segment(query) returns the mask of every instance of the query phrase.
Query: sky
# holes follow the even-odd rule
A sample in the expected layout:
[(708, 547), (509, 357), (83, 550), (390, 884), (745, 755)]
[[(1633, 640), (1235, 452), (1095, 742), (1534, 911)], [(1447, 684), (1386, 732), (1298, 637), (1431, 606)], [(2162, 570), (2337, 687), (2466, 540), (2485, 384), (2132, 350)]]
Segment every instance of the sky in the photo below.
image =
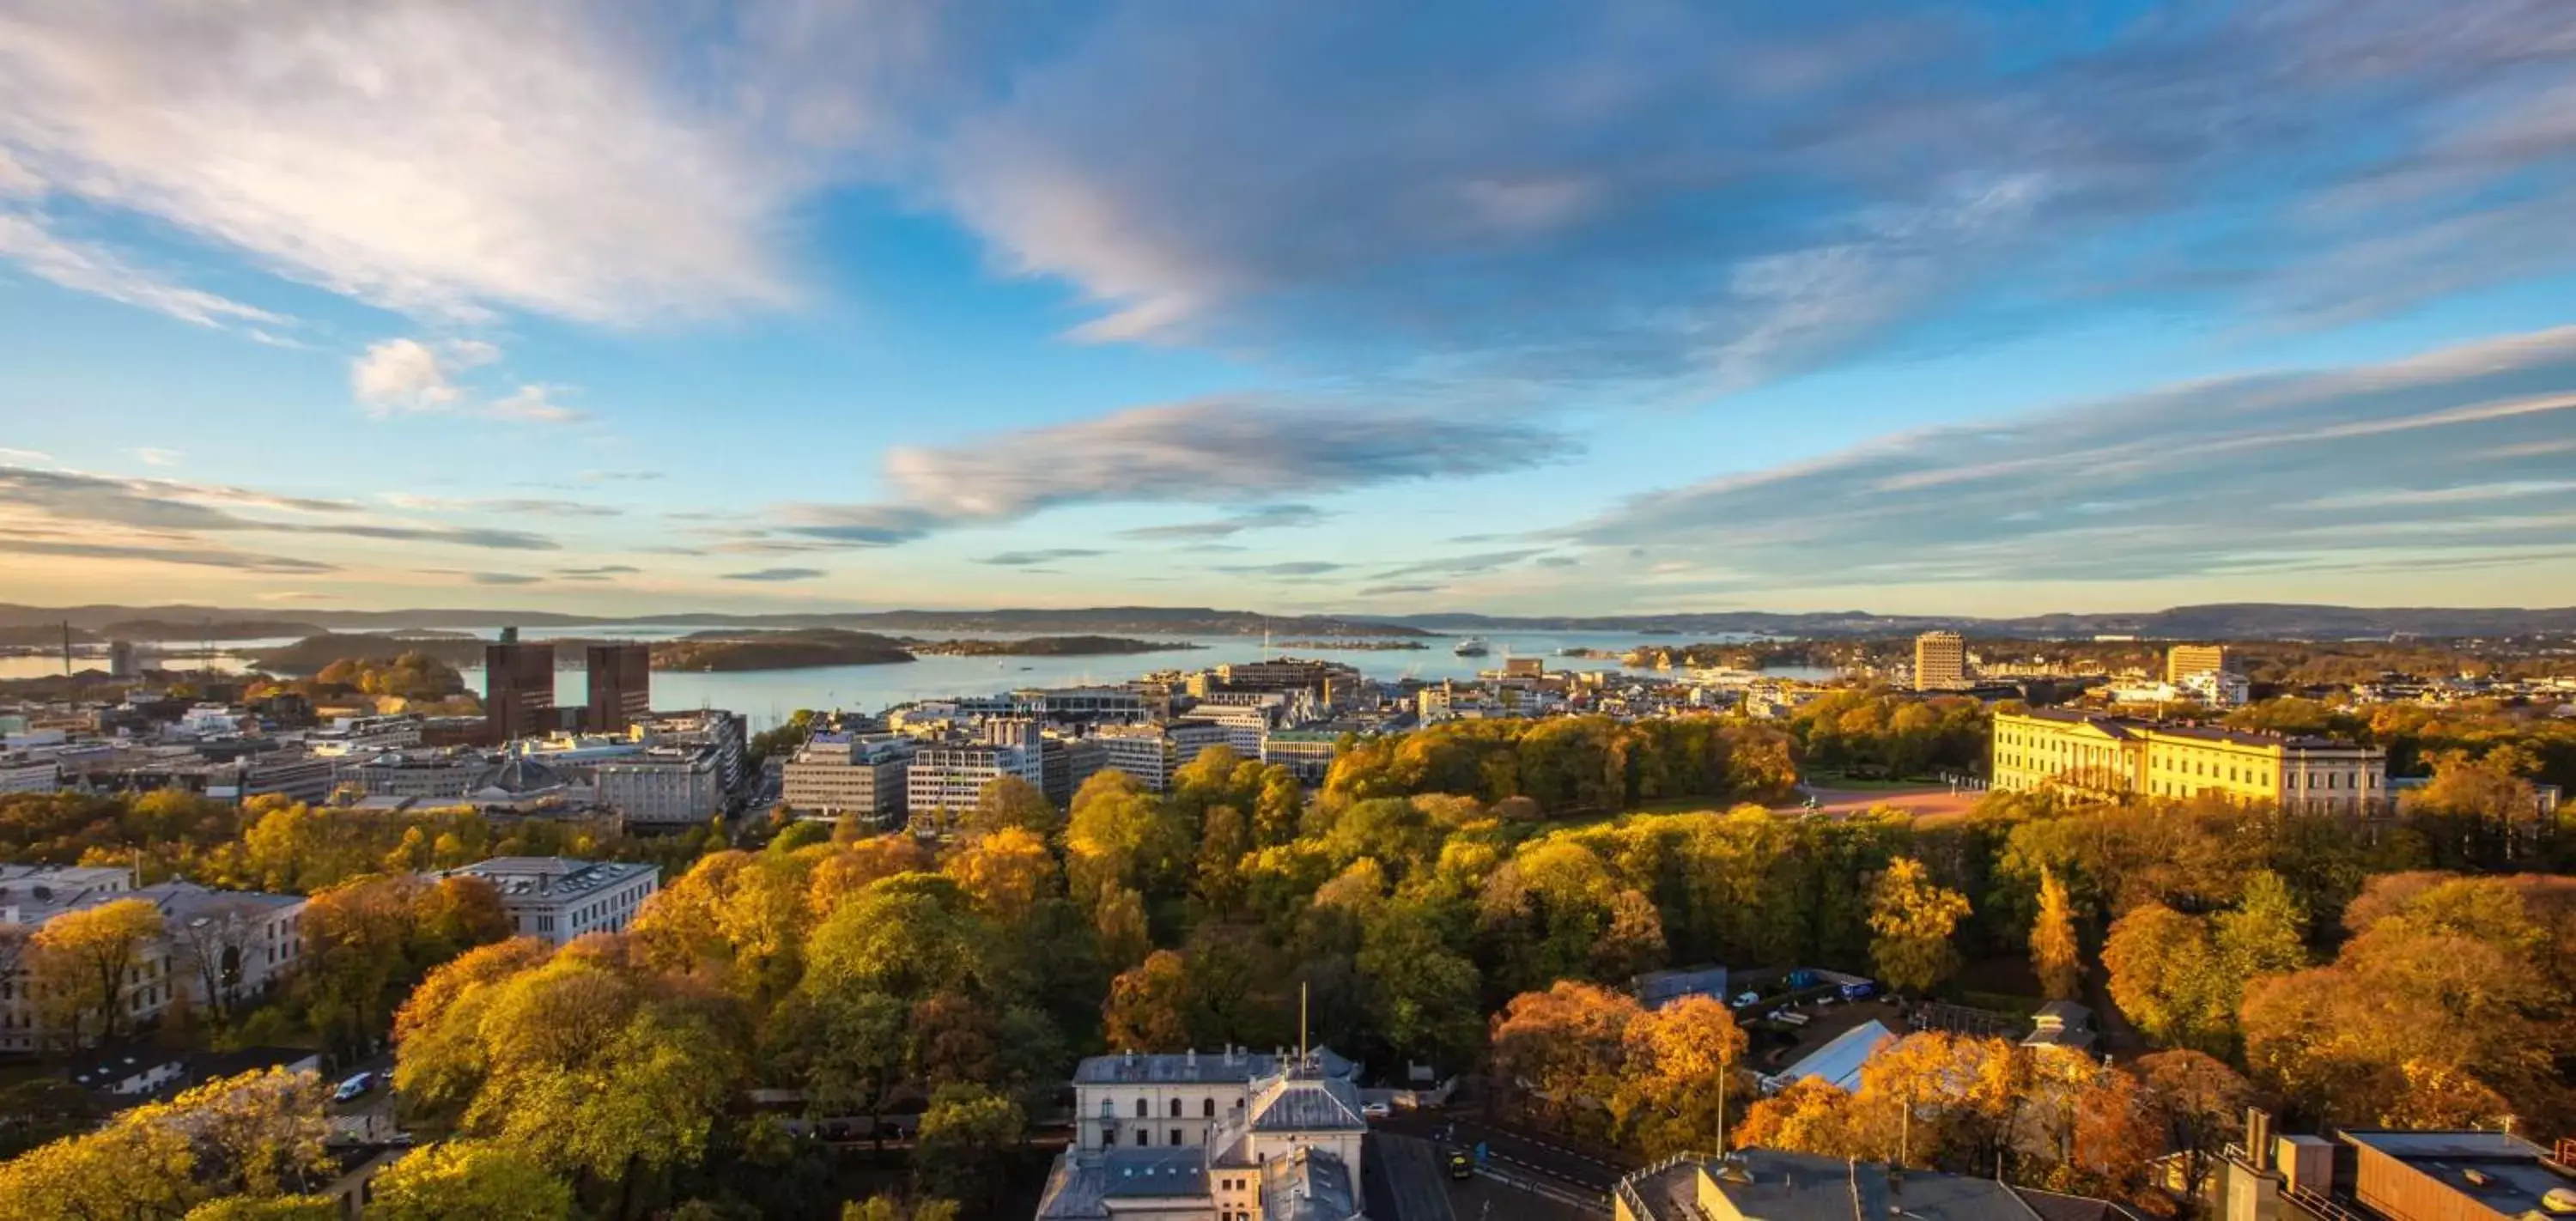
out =
[(1144, 604), (1355, 613), (1641, 614), (1749, 609), (2005, 615), (2251, 601), (2402, 605), (2576, 606), (2576, 29), (2561, 0), (2245, 0), (2216, 4), (1223, 1), (1046, 5), (888, 0), (0, 3), (0, 601), (306, 607), (492, 606), (602, 613)]

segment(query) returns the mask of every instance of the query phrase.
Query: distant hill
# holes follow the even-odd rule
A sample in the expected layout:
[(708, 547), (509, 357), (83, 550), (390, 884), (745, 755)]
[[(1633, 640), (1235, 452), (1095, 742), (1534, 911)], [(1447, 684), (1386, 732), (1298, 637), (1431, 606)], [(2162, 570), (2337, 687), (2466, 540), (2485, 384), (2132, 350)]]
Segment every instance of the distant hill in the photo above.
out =
[(2242, 603), (2177, 607), (2153, 611), (2034, 615), (2004, 618), (1880, 614), (1859, 610), (1795, 613), (1749, 611), (1613, 616), (1499, 616), (1465, 613), (1394, 616), (1265, 616), (1255, 612), (1182, 607), (1129, 607), (742, 614), (693, 612), (616, 616), (447, 608), (365, 611), (298, 610), (292, 623), (275, 619), (273, 611), (182, 605), (139, 607), (108, 605), (50, 608), (0, 604), (0, 630), (40, 628), (70, 622), (78, 633), (143, 622), (167, 624), (183, 639), (208, 638), (210, 622), (236, 639), (322, 628), (343, 632), (505, 626), (681, 625), (789, 630), (830, 628), (884, 634), (937, 631), (1000, 636), (1258, 635), (1267, 630), (1279, 639), (1333, 637), (1417, 638), (1430, 635), (1510, 631), (1645, 632), (1692, 635), (1734, 632), (1815, 638), (1880, 636), (1946, 628), (1994, 636), (2061, 637), (2120, 634), (2166, 639), (2337, 639), (2391, 636), (2456, 637), (2576, 632), (2576, 608), (2360, 608), (2322, 605)]

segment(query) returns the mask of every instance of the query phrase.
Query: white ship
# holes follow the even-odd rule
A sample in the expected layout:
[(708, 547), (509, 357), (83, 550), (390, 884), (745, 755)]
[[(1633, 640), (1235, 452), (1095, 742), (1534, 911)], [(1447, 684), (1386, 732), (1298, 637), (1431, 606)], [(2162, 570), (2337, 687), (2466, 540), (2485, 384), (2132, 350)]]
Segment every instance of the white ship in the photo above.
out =
[(1487, 642), (1480, 638), (1469, 637), (1459, 640), (1453, 647), (1453, 654), (1463, 657), (1478, 657), (1487, 655), (1490, 650)]

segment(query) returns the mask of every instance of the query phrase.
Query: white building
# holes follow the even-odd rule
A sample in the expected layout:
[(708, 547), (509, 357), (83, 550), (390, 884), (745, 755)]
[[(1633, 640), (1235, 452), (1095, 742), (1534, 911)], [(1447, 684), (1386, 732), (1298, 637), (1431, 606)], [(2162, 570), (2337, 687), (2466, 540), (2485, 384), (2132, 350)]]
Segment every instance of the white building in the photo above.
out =
[(309, 732), (305, 738), (308, 749), (316, 755), (343, 757), (363, 757), (419, 747), (422, 740), (422, 721), (416, 716), (336, 717), (330, 727)]
[(628, 825), (683, 826), (702, 823), (725, 812), (729, 790), (724, 780), (724, 761), (717, 747), (654, 748), (639, 754), (601, 763), (595, 768), (597, 803), (619, 813)]
[(486, 763), (479, 757), (453, 752), (416, 752), (390, 751), (344, 762), (339, 771), (340, 784), (356, 787), (366, 797), (407, 798), (428, 801), (453, 801), (463, 798)]
[(14, 753), (0, 756), (0, 793), (50, 792), (60, 787), (60, 764), (52, 754)]
[[(1105, 726), (1090, 736), (1105, 750), (1104, 768), (1122, 771), (1139, 780), (1149, 791), (1162, 792), (1169, 789), (1174, 772), (1196, 759), (1209, 746), (1229, 743), (1233, 731), (1224, 725), (1201, 721), (1184, 721), (1160, 725)], [(1258, 758), (1258, 745), (1249, 757)]]
[(1259, 758), (1263, 763), (1283, 765), (1300, 781), (1312, 785), (1325, 781), (1338, 751), (1343, 732), (1330, 730), (1285, 730), (1266, 735)]
[(562, 945), (585, 933), (624, 931), (647, 898), (658, 889), (659, 867), (650, 864), (626, 862), (589, 862), (558, 857), (500, 857), (462, 867), (452, 873), (483, 878), (495, 886), (517, 932)]
[(907, 808), (907, 775), (915, 749), (911, 738), (890, 734), (817, 733), (782, 768), (781, 802), (797, 813), (833, 817), (850, 816), (875, 826), (900, 826)]
[(1122, 1217), (1225, 1218), (1229, 1221), (1343, 1221), (1360, 1216), (1358, 1185), (1366, 1123), (1350, 1064), (1323, 1050), (1306, 1060), (1230, 1049), (1208, 1054), (1111, 1055), (1085, 1058), (1075, 1075), (1077, 1130), (1075, 1142), (1056, 1162), (1037, 1216), (1040, 1221), (1084, 1221)]
[(1043, 746), (1034, 739), (1025, 744), (947, 743), (924, 746), (913, 755), (905, 775), (906, 810), (910, 816), (960, 812), (974, 808), (985, 784), (1004, 775), (1015, 776), (1044, 791)]

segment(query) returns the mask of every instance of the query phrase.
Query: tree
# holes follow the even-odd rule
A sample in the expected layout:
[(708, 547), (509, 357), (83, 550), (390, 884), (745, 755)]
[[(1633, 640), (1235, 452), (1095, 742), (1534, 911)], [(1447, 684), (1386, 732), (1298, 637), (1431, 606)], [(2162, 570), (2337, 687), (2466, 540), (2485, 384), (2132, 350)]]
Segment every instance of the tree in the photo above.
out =
[(1005, 1151), (1020, 1141), (1026, 1121), (1017, 1104), (978, 1085), (941, 1086), (921, 1119), (914, 1156), (916, 1188), (925, 1195), (957, 1201), (965, 1212), (981, 1216), (981, 1207), (998, 1196), (998, 1166)]
[[(2305, 944), (2307, 914), (2280, 875), (2264, 869), (2249, 875), (2243, 896), (2235, 908), (2215, 915), (2213, 946), (2223, 971), (2241, 988), (2242, 982), (2257, 976), (2297, 970), (2308, 965)], [(2235, 997), (2228, 996), (2225, 1003), (2232, 1011)]]
[(366, 1215), (373, 1221), (481, 1221), (563, 1221), (574, 1214), (571, 1187), (523, 1152), (491, 1141), (450, 1140), (413, 1151), (380, 1174), (372, 1183), (373, 1200)]
[(2039, 979), (2043, 995), (2050, 999), (2073, 999), (2080, 993), (2082, 971), (2071, 900), (2063, 883), (2052, 872), (2043, 867), (2037, 915), (2032, 927), (2029, 942), (2033, 968)]
[(1103, 1006), (1104, 1040), (1113, 1050), (1168, 1051), (1183, 1047), (1189, 1038), (1187, 1012), (1190, 1003), (1186, 963), (1179, 953), (1158, 949), (1141, 964), (1118, 975), (1111, 984), (1108, 1000)]
[(112, 1041), (121, 1031), (129, 979), (140, 969), (145, 945), (164, 930), (159, 910), (148, 900), (124, 899), (57, 915), (29, 937), (29, 987), (38, 997), (40, 1010), (74, 1047), (80, 1045), (89, 1019), (96, 1017), (98, 1041)]
[(2200, 1052), (2184, 1049), (2153, 1053), (2136, 1062), (2148, 1111), (2164, 1131), (2168, 1147), (2180, 1153), (2181, 1183), (2177, 1198), (2186, 1212), (2196, 1210), (2209, 1176), (2237, 1131), (2252, 1092), (2247, 1082), (2226, 1064)]
[(1837, 1086), (1815, 1078), (1801, 1078), (1769, 1097), (1755, 1101), (1735, 1130), (1731, 1144), (1737, 1147), (1758, 1147), (1845, 1158), (1875, 1156), (1875, 1148), (1855, 1128), (1857, 1109), (1851, 1094)]
[(1073, 800), (1065, 841), (1069, 882), (1076, 901), (1095, 905), (1103, 895), (1123, 886), (1147, 894), (1162, 894), (1187, 849), (1187, 831), (1164, 804), (1132, 777), (1113, 769), (1099, 772), (1085, 782)]
[(2109, 973), (2109, 994), (2129, 1021), (2161, 1044), (2218, 1052), (2226, 1051), (2234, 1017), (2226, 1004), (2227, 983), (2205, 922), (2154, 902), (2135, 908), (2113, 923), (2101, 957)]
[(1400, 900), (1387, 904), (1365, 923), (1356, 966), (1369, 991), (1367, 1003), (1372, 1026), (1392, 1050), (1410, 1060), (1459, 1067), (1476, 1051), (1484, 1029), (1479, 1001), (1480, 975), (1473, 961), (1451, 950), (1443, 940), (1431, 913), (1418, 903)]
[(1027, 919), (1039, 900), (1057, 892), (1059, 871), (1054, 857), (1039, 834), (1023, 827), (1006, 827), (982, 836), (958, 848), (941, 867), (980, 908), (1004, 927), (1017, 926)]
[(264, 1197), (239, 1196), (222, 1198), (195, 1207), (186, 1214), (185, 1221), (338, 1221), (342, 1214), (340, 1203), (330, 1197), (315, 1195)]
[(165, 1103), (149, 1103), (120, 1112), (101, 1130), (56, 1141), (0, 1165), (0, 1221), (58, 1221), (63, 1218), (180, 1217), (201, 1205), (240, 1196), (256, 1202), (303, 1194), (325, 1183), (331, 1173), (323, 1142), (327, 1129), (320, 1083), (310, 1075), (268, 1071), (219, 1080), (186, 1091)]
[(1610, 1103), (1620, 1127), (1650, 1156), (1718, 1147), (1726, 1130), (1726, 1105), (1749, 1097), (1733, 1078), (1748, 1043), (1725, 1003), (1707, 996), (1688, 996), (1631, 1019), (1624, 1034), (1622, 1085)]
[(1628, 1029), (1642, 1011), (1627, 995), (1572, 981), (1560, 981), (1548, 990), (1517, 995), (1493, 1022), (1491, 1042), (1494, 1071), (1502, 1086), (1524, 1094), (1523, 1108), (1555, 1123), (1573, 1123), (1595, 1114), (1619, 1091)]
[(1944, 980), (1957, 968), (1959, 957), (1953, 938), (1959, 922), (1971, 912), (1966, 897), (1932, 883), (1922, 862), (1908, 856), (1891, 859), (1872, 891), (1869, 926), (1876, 935), (1871, 944), (1872, 957), (1882, 981), (1898, 991), (1925, 991)]
[(986, 782), (979, 791), (975, 807), (964, 814), (959, 830), (968, 836), (979, 836), (1010, 828), (1025, 830), (1043, 838), (1051, 836), (1062, 826), (1062, 818), (1040, 789), (1021, 777), (1005, 775)]

